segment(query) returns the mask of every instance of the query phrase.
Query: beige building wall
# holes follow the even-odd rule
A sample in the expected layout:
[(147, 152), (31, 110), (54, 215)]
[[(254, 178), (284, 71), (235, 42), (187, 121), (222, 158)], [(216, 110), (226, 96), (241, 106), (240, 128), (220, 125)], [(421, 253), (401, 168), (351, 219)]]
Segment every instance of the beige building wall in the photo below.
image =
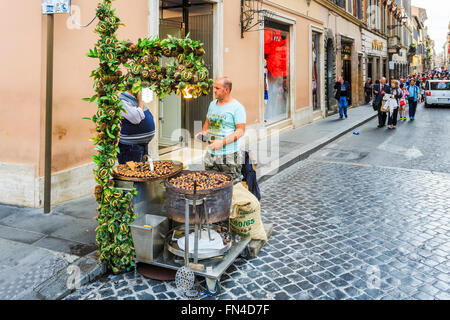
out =
[[(53, 113), (53, 158), (52, 169), (56, 172), (84, 164), (91, 160), (90, 156), (94, 154), (93, 145), (89, 140), (95, 133), (95, 125), (91, 121), (81, 119), (85, 117), (90, 117), (96, 112), (96, 103), (89, 104), (80, 99), (94, 95), (93, 79), (89, 77), (92, 70), (98, 68), (98, 60), (86, 57), (86, 52), (93, 48), (99, 36), (93, 32), (98, 21), (97, 19), (88, 28), (68, 28), (68, 15), (57, 15), (55, 21), (54, 98)], [(134, 0), (132, 8), (126, 1), (115, 1), (116, 13), (125, 25), (120, 27), (117, 33), (117, 39), (137, 42), (137, 39), (146, 37), (148, 33), (148, 0)], [(95, 8), (98, 1), (84, 0), (72, 1), (72, 5), (78, 5), (81, 13), (81, 24), (86, 23), (95, 15)], [(41, 165), (39, 175), (43, 175), (43, 169)]]
[(311, 1), (310, 9), (309, 11), (312, 17), (321, 21), (323, 21), (323, 26), (328, 35), (332, 35), (333, 37), (336, 53), (336, 78), (342, 73), (341, 44), (341, 39), (351, 40), (352, 42), (351, 67), (352, 81), (352, 105), (356, 106), (363, 103), (363, 98), (362, 89), (364, 84), (361, 70), (362, 68), (359, 57), (362, 53), (362, 48), (361, 31), (358, 20), (355, 17), (351, 18), (347, 18), (341, 15), (342, 10), (333, 10), (331, 4), (327, 1)]
[(244, 38), (240, 38), (240, 1), (230, 1), (224, 3), (223, 19), (224, 23), (223, 42), (223, 69), (224, 75), (229, 76), (233, 82), (233, 88), (232, 95), (246, 107), (247, 117), (247, 125), (255, 124), (261, 122), (259, 110), (260, 105), (259, 92), (259, 83), (261, 80), (259, 74), (260, 63), (259, 44), (259, 34), (256, 32), (245, 33)]
[[(19, 0), (12, 2), (0, 1), (0, 28), (8, 31), (2, 34), (6, 49), (0, 51), (0, 58), (3, 76), (0, 80), (0, 91), (2, 98), (0, 109), (3, 115), (0, 125), (0, 140), (4, 151), (0, 156), (0, 202), (38, 207), (42, 206), (45, 140), (45, 122), (46, 36), (47, 16), (41, 14), (40, 1)], [(96, 106), (80, 99), (94, 95), (93, 79), (88, 76), (98, 65), (98, 60), (89, 58), (85, 55), (99, 38), (94, 32), (97, 20), (85, 28), (79, 28), (70, 18), (68, 14), (55, 15), (54, 52), (54, 61), (52, 165), (52, 204), (89, 194), (95, 184), (92, 173), (93, 165), (91, 155), (95, 153), (93, 144), (89, 139), (95, 135), (95, 124), (82, 117), (91, 117), (96, 111)], [(223, 41), (222, 46), (223, 66), (217, 67), (234, 80), (233, 95), (245, 105), (247, 110), (247, 126), (262, 126), (264, 108), (262, 62), (263, 39), (261, 32), (247, 32), (242, 40), (240, 34), (240, 0), (228, 0), (223, 3)], [(263, 1), (264, 7), (276, 13), (277, 17), (294, 23), (291, 34), (296, 38), (290, 42), (294, 55), (289, 58), (295, 68), (291, 74), (292, 94), (291, 115), (284, 125), (309, 123), (313, 120), (311, 102), (311, 26), (324, 27), (319, 19), (320, 8), (316, 6), (307, 7), (305, 3), (293, 0), (279, 1)], [(119, 28), (118, 39), (135, 41), (148, 35), (150, 23), (149, 0), (133, 0), (133, 7), (129, 1), (119, 0), (113, 3), (117, 14), (126, 26)], [(86, 24), (93, 18), (98, 1), (86, 0), (73, 0), (74, 17), (80, 24)], [(319, 17), (314, 18), (310, 16), (314, 11)], [(156, 120), (158, 114), (152, 110)]]
[(41, 88), (41, 62), (42, 46), (41, 39), (42, 21), (40, 13), (40, 3), (34, 1), (26, 4), (22, 1), (0, 1), (0, 27), (2, 31), (2, 50), (0, 50), (0, 67), (2, 75), (0, 79), (0, 94), (1, 98), (0, 109), (2, 116), (0, 120), (0, 141), (2, 149), (0, 156), (0, 162), (11, 163), (18, 163), (28, 165), (34, 165), (38, 164), (40, 146)]
[[(0, 139), (3, 151), (0, 157), (0, 176), (2, 180), (0, 187), (0, 202), (38, 207), (42, 205), (45, 143), (45, 121), (47, 16), (41, 14), (41, 1), (18, 0), (10, 2), (0, 1), (0, 28), (9, 31), (2, 34), (5, 47), (0, 52), (1, 69), (3, 75), (0, 80), (0, 92), (2, 99), (0, 110), (3, 115), (0, 125)], [(54, 16), (54, 49), (52, 151), (52, 203), (60, 202), (89, 193), (94, 184), (92, 172), (92, 157), (94, 144), (88, 139), (95, 135), (95, 124), (81, 118), (93, 116), (97, 106), (80, 100), (94, 94), (93, 79), (88, 76), (98, 65), (98, 60), (89, 58), (85, 55), (99, 38), (94, 32), (98, 19), (88, 27), (80, 28), (71, 21), (69, 14), (59, 14)], [(133, 7), (126, 1), (115, 1), (116, 12), (126, 26), (119, 29), (117, 38), (135, 41), (139, 38), (146, 37), (148, 33), (148, 0), (133, 0)], [(87, 0), (73, 0), (74, 18), (81, 24), (86, 24), (94, 17), (97, 1)]]
[[(264, 118), (263, 89), (263, 74), (262, 70), (263, 58), (263, 31), (246, 32), (241, 40), (239, 15), (240, 9), (240, 1), (233, 0), (224, 3), (224, 37), (223, 66), (224, 74), (230, 76), (233, 80), (233, 95), (245, 105), (247, 112), (247, 125), (260, 125)], [(290, 58), (290, 62), (295, 68), (290, 80), (292, 84), (292, 103), (290, 117), (286, 123), (299, 122), (306, 123), (312, 121), (311, 93), (311, 76), (310, 67), (311, 52), (310, 25), (322, 26), (321, 22), (306, 15), (306, 4), (292, 0), (284, 1), (263, 1), (263, 9), (267, 9), (275, 13), (275, 15), (269, 15), (270, 18), (288, 24), (293, 24), (291, 35), (296, 37), (290, 44), (294, 53)], [(307, 111), (301, 115), (296, 114), (301, 110)], [(257, 26), (252, 30), (257, 30), (259, 26)]]

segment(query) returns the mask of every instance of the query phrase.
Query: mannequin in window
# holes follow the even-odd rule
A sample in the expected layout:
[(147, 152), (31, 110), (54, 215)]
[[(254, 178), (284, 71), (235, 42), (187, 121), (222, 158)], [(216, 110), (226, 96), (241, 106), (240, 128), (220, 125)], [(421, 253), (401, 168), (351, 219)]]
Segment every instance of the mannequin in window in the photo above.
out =
[(313, 104), (313, 108), (316, 108), (317, 106), (317, 64), (316, 60), (317, 56), (315, 45), (315, 43), (313, 40), (312, 45), (312, 57), (313, 61), (312, 72), (312, 90)]

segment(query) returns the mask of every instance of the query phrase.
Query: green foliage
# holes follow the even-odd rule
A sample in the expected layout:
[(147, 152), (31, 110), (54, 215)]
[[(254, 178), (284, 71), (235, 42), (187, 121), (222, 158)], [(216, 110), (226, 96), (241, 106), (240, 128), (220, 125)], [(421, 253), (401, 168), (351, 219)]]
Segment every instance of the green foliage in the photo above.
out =
[[(97, 168), (93, 170), (96, 186), (93, 192), (98, 205), (96, 219), (98, 223), (96, 239), (101, 263), (106, 265), (112, 272), (117, 273), (125, 270), (134, 265), (133, 260), (135, 253), (129, 225), (136, 217), (133, 206), (133, 199), (137, 194), (137, 190), (123, 190), (114, 187), (114, 181), (111, 176), (119, 150), (117, 146), (120, 133), (122, 103), (117, 93), (127, 90), (138, 92), (144, 87), (149, 87), (161, 98), (173, 92), (180, 94), (188, 85), (193, 98), (208, 94), (214, 81), (208, 78), (208, 71), (202, 58), (205, 52), (202, 43), (190, 39), (189, 35), (182, 39), (175, 38), (170, 36), (166, 39), (152, 38), (139, 39), (137, 44), (118, 40), (115, 33), (122, 24), (111, 6), (112, 0), (103, 0), (97, 6), (96, 13), (99, 21), (94, 31), (101, 37), (91, 50), (85, 56), (99, 60), (99, 67), (91, 72), (91, 76), (94, 80), (94, 87), (96, 94), (82, 100), (97, 103), (97, 112), (89, 119), (96, 124), (97, 135), (90, 139), (94, 144), (97, 154), (92, 156)], [(177, 61), (161, 67), (159, 61), (162, 56), (171, 57)], [(124, 75), (120, 69), (122, 65), (128, 72)]]

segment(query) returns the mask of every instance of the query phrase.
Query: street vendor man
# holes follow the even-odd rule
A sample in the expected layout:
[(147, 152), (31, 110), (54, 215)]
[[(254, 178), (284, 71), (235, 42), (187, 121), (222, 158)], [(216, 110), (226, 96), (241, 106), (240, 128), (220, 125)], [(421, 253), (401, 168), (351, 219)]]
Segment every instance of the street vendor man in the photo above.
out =
[(242, 166), (245, 160), (239, 145), (239, 139), (245, 134), (246, 115), (246, 111), (244, 106), (231, 96), (232, 86), (232, 81), (227, 77), (220, 77), (214, 83), (213, 88), (215, 99), (210, 103), (205, 122), (200, 133), (196, 135), (196, 140), (203, 141), (207, 140), (210, 143), (204, 158), (205, 170), (211, 170), (230, 174), (233, 178), (233, 184), (241, 182), (242, 178)]
[(148, 145), (155, 135), (155, 125), (153, 116), (144, 103), (142, 99), (142, 91), (136, 94), (131, 91), (131, 86), (127, 86), (127, 91), (120, 94), (119, 98), (121, 99), (123, 106), (121, 113), (123, 117), (121, 127), (120, 137), (118, 146), (120, 151), (117, 156), (119, 164), (124, 164), (129, 161), (142, 162), (146, 160), (144, 156), (148, 156)]

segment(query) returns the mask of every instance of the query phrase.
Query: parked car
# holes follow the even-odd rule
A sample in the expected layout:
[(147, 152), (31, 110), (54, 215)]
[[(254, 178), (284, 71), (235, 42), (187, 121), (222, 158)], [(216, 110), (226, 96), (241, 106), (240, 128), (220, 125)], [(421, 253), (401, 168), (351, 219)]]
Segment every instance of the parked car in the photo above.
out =
[(450, 105), (450, 80), (427, 80), (425, 87), (425, 107), (429, 107), (431, 105)]

